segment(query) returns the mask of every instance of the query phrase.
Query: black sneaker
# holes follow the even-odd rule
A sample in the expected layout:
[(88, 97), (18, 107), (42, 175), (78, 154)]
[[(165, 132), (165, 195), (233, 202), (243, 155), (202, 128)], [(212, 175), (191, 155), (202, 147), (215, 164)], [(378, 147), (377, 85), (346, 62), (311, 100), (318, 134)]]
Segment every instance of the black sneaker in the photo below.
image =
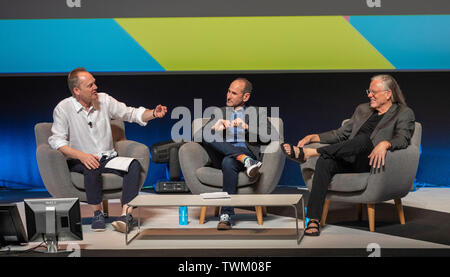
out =
[(133, 218), (131, 214), (130, 214), (127, 216), (124, 215), (119, 217), (116, 221), (112, 222), (112, 226), (114, 227), (115, 231), (122, 232), (120, 233), (125, 233), (127, 230), (127, 224), (128, 226), (128, 232), (134, 228), (136, 225), (137, 227), (137, 223)]
[(106, 230), (105, 219), (103, 213), (99, 210), (94, 212), (94, 216), (93, 216), (91, 225), (91, 229), (96, 232), (101, 232)]
[(259, 175), (259, 170), (262, 165), (263, 164), (259, 161), (252, 159), (247, 159), (245, 163), (246, 171), (246, 173), (249, 178), (253, 178)]
[(232, 229), (232, 224), (231, 217), (227, 214), (222, 214), (220, 217), (220, 221), (217, 226), (217, 230), (228, 230)]

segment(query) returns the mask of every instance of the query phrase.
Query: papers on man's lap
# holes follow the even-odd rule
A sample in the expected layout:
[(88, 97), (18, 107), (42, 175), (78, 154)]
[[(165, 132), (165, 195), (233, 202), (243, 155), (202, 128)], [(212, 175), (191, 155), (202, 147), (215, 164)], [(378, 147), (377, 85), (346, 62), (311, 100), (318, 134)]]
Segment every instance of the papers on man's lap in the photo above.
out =
[(133, 160), (136, 160), (134, 158), (124, 157), (116, 157), (112, 159), (105, 165), (105, 168), (107, 168), (119, 170), (128, 172), (129, 166)]

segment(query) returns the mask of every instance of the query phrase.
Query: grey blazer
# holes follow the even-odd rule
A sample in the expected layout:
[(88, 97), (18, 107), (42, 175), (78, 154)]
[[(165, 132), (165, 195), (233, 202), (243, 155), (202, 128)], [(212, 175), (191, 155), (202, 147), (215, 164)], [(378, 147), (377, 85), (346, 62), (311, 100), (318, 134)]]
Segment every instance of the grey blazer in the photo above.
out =
[[(245, 123), (249, 125), (257, 124), (253, 126), (258, 126), (256, 133), (249, 132), (249, 130), (246, 130), (245, 137), (245, 142), (248, 149), (254, 154), (257, 159), (261, 161), (263, 156), (260, 150), (262, 145), (268, 145), (271, 141), (271, 132), (275, 132), (277, 130), (272, 127), (270, 120), (267, 117), (267, 113), (266, 116), (267, 123), (263, 125), (260, 124), (260, 118), (263, 111), (258, 107), (252, 106), (246, 107), (246, 112), (250, 109), (256, 109), (256, 121), (251, 122), (250, 117), (246, 114), (245, 119)], [(212, 126), (216, 121), (221, 118), (215, 118), (214, 115), (208, 121), (203, 124), (202, 129), (198, 130), (200, 131), (206, 126)], [(227, 107), (220, 108), (222, 114), (225, 117)], [(266, 132), (260, 132), (259, 129), (262, 126), (266, 127)], [(256, 140), (250, 139), (251, 138), (256, 138)], [(225, 131), (224, 133), (224, 139), (225, 137)]]
[[(410, 140), (414, 131), (415, 123), (415, 118), (414, 113), (410, 108), (405, 105), (394, 103), (389, 109), (370, 135), (370, 138), (374, 146), (385, 140), (391, 143), (391, 151), (398, 149), (404, 149), (410, 144)], [(332, 144), (351, 139), (356, 135), (358, 131), (371, 115), (375, 111), (370, 106), (369, 102), (359, 105), (356, 109), (351, 119), (338, 129), (319, 134), (320, 140), (321, 143)]]

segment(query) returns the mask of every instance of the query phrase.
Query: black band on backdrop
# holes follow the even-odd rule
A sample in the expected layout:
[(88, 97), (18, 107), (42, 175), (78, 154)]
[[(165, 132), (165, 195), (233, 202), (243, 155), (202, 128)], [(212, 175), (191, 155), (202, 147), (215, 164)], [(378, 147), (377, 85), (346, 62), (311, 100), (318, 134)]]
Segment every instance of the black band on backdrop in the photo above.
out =
[(112, 18), (135, 17), (221, 17), (244, 16), (294, 16), (335, 15), (343, 16), (356, 15), (393, 15), (450, 14), (450, 0), (395, 0), (319, 0), (229, 0), (225, 1), (219, 0), (89, 0), (16, 0), (12, 1), (6, 0), (0, 0), (0, 19), (36, 19), (59, 18)]

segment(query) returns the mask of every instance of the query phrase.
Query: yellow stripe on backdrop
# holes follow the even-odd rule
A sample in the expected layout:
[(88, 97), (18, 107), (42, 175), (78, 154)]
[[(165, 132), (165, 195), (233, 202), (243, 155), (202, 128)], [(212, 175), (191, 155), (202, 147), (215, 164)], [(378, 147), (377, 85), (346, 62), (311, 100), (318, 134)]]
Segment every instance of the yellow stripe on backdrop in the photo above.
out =
[(190, 18), (115, 18), (116, 22), (121, 26), (155, 59), (168, 71), (241, 70), (307, 70), (360, 69), (394, 69), (393, 65), (380, 54), (365, 38), (358, 33), (343, 16), (299, 16), (297, 17), (212, 17)]

